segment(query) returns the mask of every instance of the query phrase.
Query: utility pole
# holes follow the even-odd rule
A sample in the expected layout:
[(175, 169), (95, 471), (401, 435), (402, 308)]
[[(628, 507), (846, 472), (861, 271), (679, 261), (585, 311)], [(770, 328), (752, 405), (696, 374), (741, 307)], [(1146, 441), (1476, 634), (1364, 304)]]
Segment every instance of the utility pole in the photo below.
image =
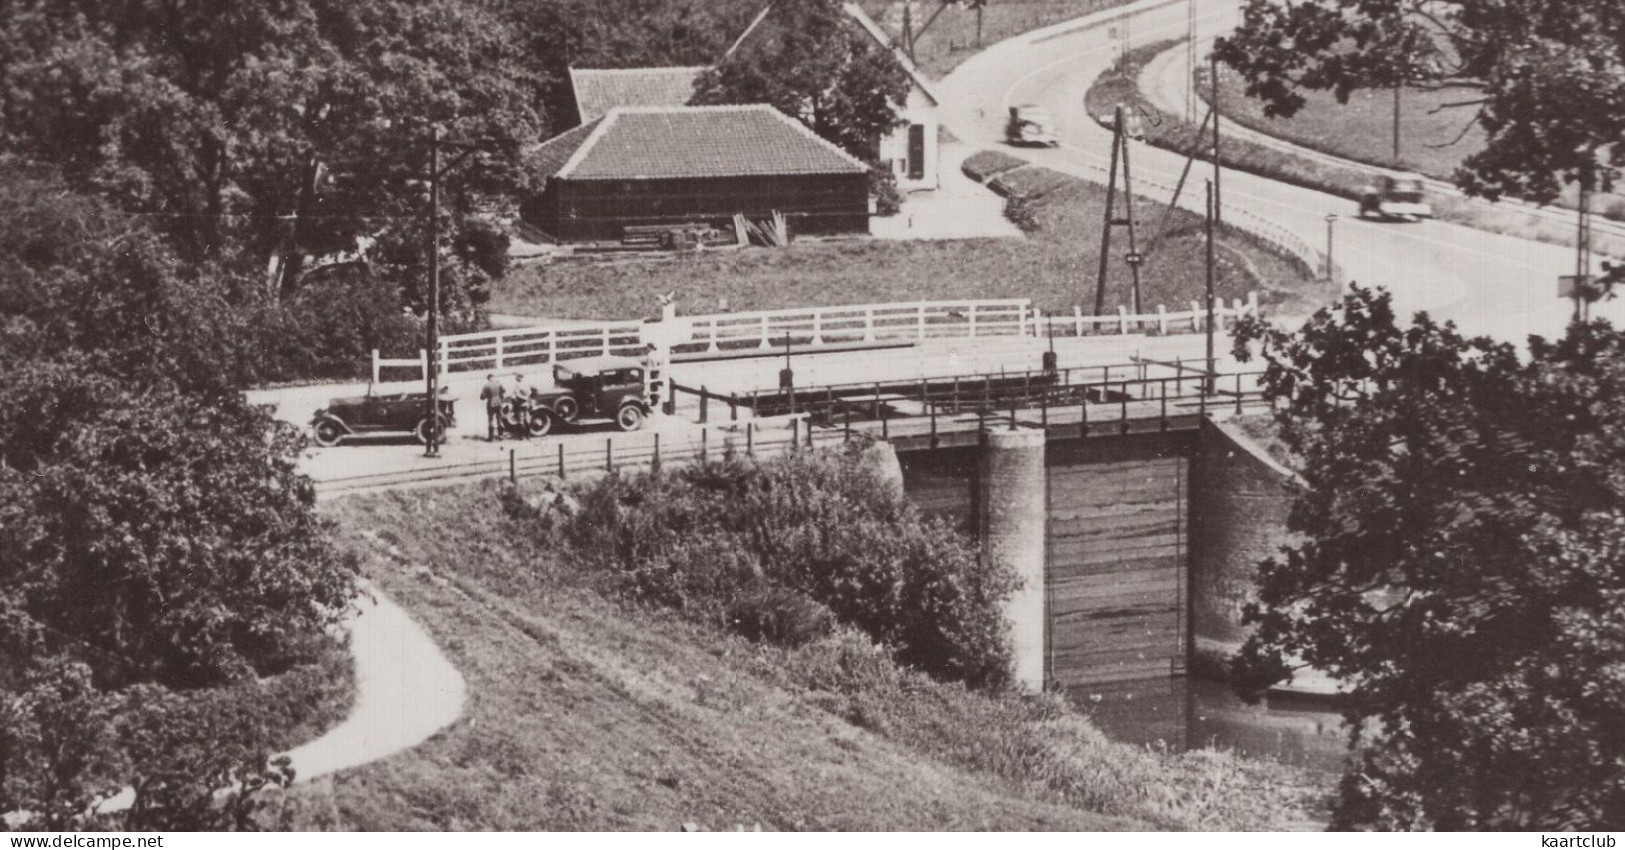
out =
[(986, 0), (980, 0), (975, 4), (976, 18), (976, 45), (979, 50), (983, 47), (983, 17)]
[(1590, 281), (1589, 276), (1591, 261), (1591, 232), (1589, 202), (1590, 171), (1586, 168), (1580, 176), (1577, 210), (1577, 236), (1575, 302), (1574, 322), (1589, 320)]
[(1095, 296), (1094, 315), (1098, 316), (1104, 314), (1104, 304), (1108, 267), (1116, 188), (1116, 177), (1118, 169), (1118, 155), (1122, 142), (1122, 113), (1121, 106), (1117, 106), (1113, 136), (1109, 173), (1097, 277), (1097, 290)]
[(1122, 129), (1127, 116), (1119, 104), (1116, 108), (1116, 120), (1121, 148), (1124, 189), (1124, 200), (1129, 246), (1129, 250), (1126, 259), (1130, 267), (1132, 282), (1132, 309), (1135, 315), (1142, 315), (1140, 267), (1145, 258), (1138, 252), (1130, 162), (1130, 141)]
[(1212, 191), (1214, 200), (1213, 205), (1213, 215), (1216, 221), (1221, 218), (1222, 202), (1221, 188), (1220, 106), (1219, 65), (1216, 50), (1211, 55), (1211, 102), (1210, 106), (1213, 118), (1212, 130), (1213, 168)]
[(1216, 215), (1215, 188), (1212, 181), (1208, 181), (1206, 187), (1206, 212), (1204, 225), (1206, 248), (1205, 311), (1205, 333), (1206, 373), (1204, 393), (1211, 393), (1215, 385), (1215, 261), (1214, 224)]
[(912, 22), (912, 3), (906, 0), (903, 4), (903, 48), (911, 60), (915, 58), (914, 37)]
[(440, 171), (440, 130), (437, 123), (431, 129), (430, 200), (429, 213), (430, 245), (429, 260), (430, 272), (427, 363), (427, 406), (428, 438), (426, 442), (426, 457), (438, 458), (441, 437), (439, 423), (439, 401), (438, 396), (440, 364), (439, 359), (438, 318), (440, 310), (440, 244), (438, 220)]
[(1401, 164), (1401, 96), (1402, 80), (1397, 77), (1393, 88), (1392, 131), (1392, 152), (1393, 164), (1397, 169)]
[(1335, 266), (1333, 258), (1334, 236), (1334, 225), (1338, 218), (1338, 214), (1330, 213), (1324, 217), (1327, 225), (1326, 234), (1326, 275), (1329, 282), (1338, 283), (1334, 278), (1334, 270)]
[(1186, 122), (1194, 121), (1195, 107), (1195, 87), (1194, 74), (1198, 63), (1197, 54), (1197, 21), (1195, 0), (1187, 0), (1187, 23), (1186, 68), (1185, 80), (1186, 84)]

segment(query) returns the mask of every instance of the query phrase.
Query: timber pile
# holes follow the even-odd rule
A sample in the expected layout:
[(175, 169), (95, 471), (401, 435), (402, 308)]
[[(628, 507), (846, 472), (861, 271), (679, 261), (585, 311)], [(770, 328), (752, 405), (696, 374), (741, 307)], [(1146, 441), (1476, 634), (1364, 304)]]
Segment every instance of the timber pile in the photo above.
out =
[(789, 238), (786, 217), (781, 213), (775, 210), (769, 216), (758, 221), (753, 221), (740, 214), (734, 214), (734, 228), (740, 244), (750, 243), (768, 247), (786, 247), (789, 243)]

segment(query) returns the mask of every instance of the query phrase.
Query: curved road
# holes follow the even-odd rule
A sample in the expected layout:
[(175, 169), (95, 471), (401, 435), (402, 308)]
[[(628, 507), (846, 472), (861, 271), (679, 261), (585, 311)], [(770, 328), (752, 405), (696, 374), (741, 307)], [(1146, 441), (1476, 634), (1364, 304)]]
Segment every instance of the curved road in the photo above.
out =
[[(1325, 245), (1326, 213), (1337, 213), (1335, 258), (1347, 279), (1388, 288), (1401, 311), (1426, 310), (1438, 317), (1453, 320), (1466, 331), (1521, 343), (1528, 334), (1559, 335), (1572, 312), (1571, 303), (1556, 297), (1556, 276), (1573, 272), (1574, 250), (1435, 221), (1408, 224), (1367, 222), (1356, 219), (1352, 203), (1337, 197), (1225, 168), (1221, 192), (1227, 218), (1250, 215), (1268, 220), (1317, 248)], [(1104, 183), (1111, 135), (1087, 114), (1082, 98), (1090, 83), (1111, 65), (1120, 43), (1113, 33), (1126, 15), (1136, 44), (1185, 35), (1186, 4), (1175, 0), (1143, 0), (1130, 5), (1006, 40), (969, 59), (939, 84), (944, 93), (944, 121), (955, 135), (971, 144), (1004, 150), (1034, 163)], [(1043, 104), (1056, 119), (1064, 142), (1058, 149), (1014, 149), (1003, 145), (1003, 121), (1008, 105), (1027, 102)], [(1181, 156), (1136, 141), (1131, 152), (1137, 193), (1165, 200), (1184, 163)], [(1199, 3), (1198, 28), (1205, 34), (1234, 25), (1237, 10), (1232, 0)], [(1198, 164), (1179, 204), (1200, 213), (1202, 205), (1201, 181), (1212, 172)], [(1625, 315), (1617, 301), (1598, 312)]]

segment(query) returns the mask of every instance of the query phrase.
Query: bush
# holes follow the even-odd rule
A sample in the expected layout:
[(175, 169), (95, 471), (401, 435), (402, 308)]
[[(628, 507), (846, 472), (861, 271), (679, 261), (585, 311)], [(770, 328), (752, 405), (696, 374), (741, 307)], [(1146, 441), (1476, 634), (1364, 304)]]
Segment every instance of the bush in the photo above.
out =
[(944, 678), (997, 688), (1008, 679), (1009, 654), (1000, 604), (1017, 584), (1012, 574), (980, 565), (971, 544), (944, 522), (928, 519), (863, 464), (856, 450), (838, 454), (798, 455), (761, 463), (734, 459), (659, 476), (611, 476), (579, 492), (581, 510), (557, 529), (576, 562), (596, 570), (611, 587), (634, 598), (684, 611), (758, 639), (796, 644), (826, 632), (825, 614), (856, 627), (891, 648), (898, 660)]

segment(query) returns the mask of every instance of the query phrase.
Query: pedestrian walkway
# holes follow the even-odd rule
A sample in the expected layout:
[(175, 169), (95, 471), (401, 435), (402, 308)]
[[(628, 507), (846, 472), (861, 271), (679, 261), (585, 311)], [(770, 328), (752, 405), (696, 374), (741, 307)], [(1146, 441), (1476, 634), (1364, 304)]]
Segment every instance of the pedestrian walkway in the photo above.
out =
[(1023, 232), (1004, 215), (1004, 198), (964, 175), (961, 169), (964, 159), (976, 151), (968, 145), (956, 142), (939, 146), (939, 189), (912, 193), (905, 199), (902, 210), (896, 215), (871, 220), (871, 233), (876, 238), (896, 240), (935, 240), (985, 238), (1023, 238)]

